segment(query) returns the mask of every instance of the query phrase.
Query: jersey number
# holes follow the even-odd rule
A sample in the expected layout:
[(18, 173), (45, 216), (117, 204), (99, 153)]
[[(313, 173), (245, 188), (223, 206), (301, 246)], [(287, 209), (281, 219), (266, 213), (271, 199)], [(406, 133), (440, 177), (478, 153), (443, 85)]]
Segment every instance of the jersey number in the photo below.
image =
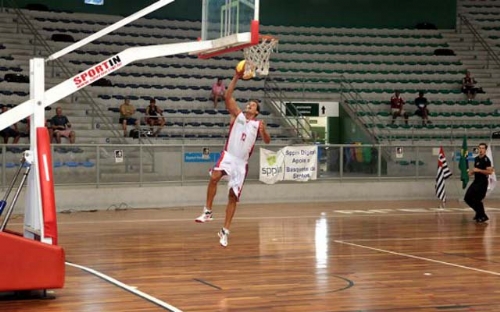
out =
[(242, 133), (241, 137), (241, 141), (245, 141), (246, 139), (246, 133)]

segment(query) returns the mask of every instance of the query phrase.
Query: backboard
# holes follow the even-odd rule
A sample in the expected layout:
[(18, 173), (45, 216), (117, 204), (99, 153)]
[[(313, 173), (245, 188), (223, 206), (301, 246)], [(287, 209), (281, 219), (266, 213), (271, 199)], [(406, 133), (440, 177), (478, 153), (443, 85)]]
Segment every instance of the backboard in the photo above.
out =
[(206, 58), (235, 50), (239, 50), (247, 46), (258, 43), (259, 29), (259, 10), (260, 0), (203, 0), (202, 27), (201, 40), (212, 40), (214, 43), (213, 48), (205, 51), (199, 54), (201, 58)]

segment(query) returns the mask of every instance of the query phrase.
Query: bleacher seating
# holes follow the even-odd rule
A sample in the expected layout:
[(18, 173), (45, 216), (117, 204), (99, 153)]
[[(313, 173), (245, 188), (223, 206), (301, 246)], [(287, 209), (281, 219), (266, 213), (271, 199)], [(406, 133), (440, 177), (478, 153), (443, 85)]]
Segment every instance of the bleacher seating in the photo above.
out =
[[(451, 48), (440, 30), (424, 29), (371, 29), (267, 26), (263, 25), (262, 32), (276, 35), (280, 39), (279, 52), (272, 55), (271, 74), (289, 98), (324, 99), (338, 99), (341, 92), (352, 92), (360, 96), (362, 102), (350, 100), (345, 104), (368, 108), (356, 112), (368, 128), (376, 128), (387, 132), (391, 138), (397, 137), (426, 138), (435, 134), (443, 137), (443, 129), (475, 129), (479, 133), (487, 136), (494, 123), (483, 124), (479, 119), (498, 117), (488, 93), (479, 95), (473, 103), (466, 103), (460, 91), (461, 78), (467, 69), (459, 55), (435, 55), (435, 50)], [(212, 82), (219, 76), (228, 78), (240, 54), (233, 53), (204, 61), (190, 55), (178, 55), (136, 62), (108, 76), (111, 86), (95, 86), (88, 88), (98, 103), (103, 106), (110, 121), (116, 123), (118, 118), (117, 109), (124, 97), (128, 96), (136, 108), (144, 108), (151, 97), (156, 98), (159, 106), (164, 109), (167, 122), (162, 138), (188, 137), (206, 139), (210, 131), (215, 138), (223, 137), (227, 118), (222, 110), (213, 110), (207, 98)], [(200, 23), (192, 21), (168, 21), (153, 19), (142, 19), (61, 58), (76, 73), (128, 47), (150, 44), (160, 44), (195, 40), (200, 33)], [(69, 34), (78, 40), (118, 20), (113, 16), (33, 11), (25, 11), (47, 41), (55, 33)], [(430, 102), (431, 119), (437, 122), (423, 130), (414, 117), (409, 127), (399, 124), (388, 126), (389, 99), (395, 89), (400, 90), (407, 103), (407, 110), (412, 111), (412, 102), (419, 90), (424, 90)], [(7, 41), (0, 46), (0, 73), (14, 72), (27, 73), (26, 58), (16, 59), (29, 49), (29, 36), (17, 36), (19, 41)], [(11, 83), (0, 81), (0, 100), (9, 99), (9, 103), (18, 103), (27, 98), (27, 86), (15, 86)], [(239, 84), (238, 101), (242, 106), (250, 96), (262, 97), (264, 90), (264, 80), (257, 79)], [(96, 130), (92, 126), (78, 125), (79, 138), (84, 142), (96, 141), (95, 131), (106, 131), (106, 126)], [(274, 137), (285, 137), (286, 130), (281, 128), (279, 119), (266, 112), (264, 116)], [(73, 102), (62, 102), (63, 109), (71, 119), (85, 117), (90, 109), (76, 108)], [(56, 50), (65, 47), (65, 42), (50, 42)], [(62, 80), (61, 74), (56, 68), (54, 82)], [(350, 82), (348, 91), (340, 84)], [(10, 17), (5, 12), (1, 17), (5, 20)], [(19, 47), (24, 42), (28, 47)]]

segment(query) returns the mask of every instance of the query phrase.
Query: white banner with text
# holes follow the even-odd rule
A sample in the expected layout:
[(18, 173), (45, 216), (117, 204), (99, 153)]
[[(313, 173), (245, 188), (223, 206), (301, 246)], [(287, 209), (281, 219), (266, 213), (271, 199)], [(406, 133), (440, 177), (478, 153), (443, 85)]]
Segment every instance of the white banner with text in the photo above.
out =
[(287, 180), (288, 181), (300, 181), (317, 180), (317, 169), (318, 151), (317, 146), (288, 146), (281, 149), (276, 152), (262, 148), (260, 148), (260, 163), (259, 180), (264, 183), (269, 184), (273, 184), (279, 181)]

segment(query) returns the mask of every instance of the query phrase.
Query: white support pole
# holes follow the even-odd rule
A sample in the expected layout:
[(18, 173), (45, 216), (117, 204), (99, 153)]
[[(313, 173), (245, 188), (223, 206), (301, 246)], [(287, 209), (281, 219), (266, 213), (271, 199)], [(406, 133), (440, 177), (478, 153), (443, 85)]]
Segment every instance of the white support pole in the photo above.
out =
[(255, 0), (254, 9), (254, 20), (258, 21), (259, 20), (260, 4), (260, 0)]
[(208, 1), (210, 0), (203, 0), (202, 7), (202, 27), (201, 32), (202, 32), (201, 36), (201, 40), (208, 40), (208, 27), (209, 23), (208, 18)]
[[(184, 53), (190, 53), (216, 48), (216, 40), (209, 41), (198, 41), (183, 43), (168, 44), (129, 48), (103, 61), (47, 90), (44, 95), (33, 97), (29, 100), (15, 107), (0, 115), (0, 130), (4, 129), (12, 124), (25, 118), (33, 113), (34, 107), (42, 109), (72, 94), (82, 88), (101, 78), (102, 78), (132, 62), (140, 60)], [(242, 36), (241, 39), (247, 40), (247, 37)]]
[(47, 58), (47, 62), (48, 61), (54, 60), (79, 48), (101, 37), (134, 21), (164, 6), (175, 1), (176, 0), (160, 0), (149, 6), (109, 26), (69, 46), (53, 54)]
[(30, 153), (31, 157), (26, 162), (32, 166), (28, 176), (27, 186), (24, 228), (24, 236), (33, 239), (38, 235), (42, 242), (51, 243), (50, 241), (44, 241), (44, 227), (41, 198), (40, 195), (39, 167), (36, 160), (36, 147), (37, 145), (36, 128), (45, 126), (44, 94), (45, 86), (45, 66), (43, 58), (35, 58), (30, 60), (30, 95), (31, 99), (26, 106), (31, 110), (30, 119)]

